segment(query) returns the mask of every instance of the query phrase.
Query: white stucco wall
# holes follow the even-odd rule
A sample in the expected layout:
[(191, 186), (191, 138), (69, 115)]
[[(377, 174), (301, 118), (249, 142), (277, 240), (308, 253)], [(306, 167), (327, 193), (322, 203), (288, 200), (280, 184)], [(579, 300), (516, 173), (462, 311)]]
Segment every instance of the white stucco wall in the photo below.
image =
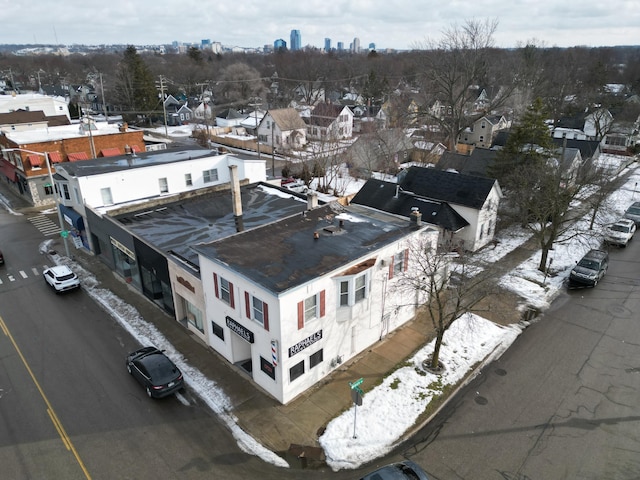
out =
[[(230, 182), (228, 165), (238, 165), (238, 175), (241, 180), (248, 179), (250, 183), (266, 180), (266, 160), (242, 160), (229, 155), (222, 155), (206, 158), (131, 169), (110, 173), (98, 174), (69, 180), (70, 184), (78, 184), (84, 203), (94, 208), (104, 206), (101, 189), (110, 188), (113, 204), (117, 204), (161, 195), (159, 183), (159, 179), (167, 178), (168, 191), (164, 194), (169, 195)], [(205, 183), (203, 177), (203, 171), (217, 168), (218, 180), (213, 182)], [(186, 185), (185, 177), (187, 173), (191, 174), (192, 185)]]
[[(211, 328), (211, 319), (224, 329), (224, 341), (209, 331), (209, 345), (234, 364), (251, 356), (253, 381), (282, 403), (287, 403), (311, 387), (339, 366), (338, 360), (345, 362), (375, 343), (394, 329), (412, 319), (415, 314), (415, 293), (393, 288), (398, 279), (387, 280), (393, 255), (408, 249), (408, 238), (425, 234), (431, 243), (437, 242), (438, 232), (430, 228), (413, 234), (403, 240), (342, 267), (315, 280), (277, 296), (212, 260), (200, 256), (200, 267), (207, 314), (207, 328)], [(365, 299), (351, 306), (339, 306), (339, 286), (345, 272), (353, 266), (374, 258), (376, 263), (354, 276), (366, 273), (368, 293)], [(325, 291), (325, 316), (304, 321), (304, 328), (298, 329), (298, 303)], [(245, 315), (245, 291), (267, 303), (269, 312), (269, 330)], [(213, 277), (214, 272), (233, 284), (235, 308), (216, 298)], [(277, 343), (277, 365), (275, 369), (275, 380), (260, 370), (260, 358), (271, 359), (271, 340)], [(225, 317), (229, 317), (253, 334), (254, 343), (250, 345), (227, 327)], [(290, 368), (304, 361), (305, 371), (300, 377), (290, 381)], [(310, 356), (322, 349), (323, 361), (310, 369)], [(289, 356), (289, 349), (303, 346), (294, 350), (293, 356)]]

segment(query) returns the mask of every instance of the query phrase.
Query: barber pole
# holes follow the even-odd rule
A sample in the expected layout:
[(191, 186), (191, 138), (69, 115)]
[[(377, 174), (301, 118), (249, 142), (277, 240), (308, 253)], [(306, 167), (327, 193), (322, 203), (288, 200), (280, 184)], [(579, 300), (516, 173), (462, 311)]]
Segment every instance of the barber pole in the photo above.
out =
[(272, 363), (273, 367), (277, 367), (277, 340), (271, 340)]

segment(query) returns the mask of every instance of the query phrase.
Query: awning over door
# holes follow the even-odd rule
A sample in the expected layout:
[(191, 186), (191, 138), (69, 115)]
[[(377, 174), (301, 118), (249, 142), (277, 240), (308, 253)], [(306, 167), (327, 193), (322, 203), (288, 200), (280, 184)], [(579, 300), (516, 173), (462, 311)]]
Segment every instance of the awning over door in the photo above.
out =
[(6, 160), (2, 159), (1, 161), (0, 159), (0, 172), (13, 182), (17, 182), (16, 170), (14, 166)]

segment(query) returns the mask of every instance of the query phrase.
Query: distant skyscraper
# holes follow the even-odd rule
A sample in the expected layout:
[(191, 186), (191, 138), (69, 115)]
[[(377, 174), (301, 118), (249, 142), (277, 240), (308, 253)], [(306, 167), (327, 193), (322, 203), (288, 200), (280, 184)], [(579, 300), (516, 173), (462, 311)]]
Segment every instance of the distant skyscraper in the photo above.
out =
[(337, 43), (337, 50), (340, 51), (344, 50), (344, 43), (340, 41), (338, 42)]
[(369, 50), (376, 50), (376, 48), (375, 43), (369, 43), (369, 47), (368, 45)]
[(290, 47), (292, 51), (299, 50), (301, 49), (301, 34), (299, 30), (291, 30), (290, 39)]
[(325, 52), (329, 52), (331, 49), (331, 39), (329, 38), (325, 38), (324, 41), (324, 48)]
[(360, 39), (357, 37), (355, 37), (352, 44), (351, 43), (352, 51), (355, 53), (359, 53), (360, 51)]
[(282, 50), (286, 50), (287, 48), (287, 43), (285, 40), (281, 39), (277, 39), (274, 43), (274, 49), (276, 52)]

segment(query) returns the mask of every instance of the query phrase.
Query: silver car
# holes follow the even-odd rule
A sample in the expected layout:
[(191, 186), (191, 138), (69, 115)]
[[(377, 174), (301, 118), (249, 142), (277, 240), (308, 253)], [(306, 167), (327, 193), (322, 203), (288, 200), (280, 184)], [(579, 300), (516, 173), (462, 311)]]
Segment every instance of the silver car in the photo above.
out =
[(640, 202), (634, 202), (625, 212), (623, 216), (623, 217), (634, 221), (636, 225), (640, 225)]

